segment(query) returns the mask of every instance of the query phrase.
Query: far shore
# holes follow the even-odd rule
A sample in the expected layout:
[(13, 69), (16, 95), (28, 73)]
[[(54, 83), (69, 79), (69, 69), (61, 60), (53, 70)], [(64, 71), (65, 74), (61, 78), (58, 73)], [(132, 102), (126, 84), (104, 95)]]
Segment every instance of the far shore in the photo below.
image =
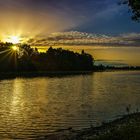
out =
[(28, 72), (0, 72), (0, 79), (10, 79), (18, 77), (25, 77), (29, 78), (36, 77), (60, 77), (58, 76), (62, 77), (60, 76), (79, 75), (91, 74), (94, 72), (92, 71), (35, 71), (31, 72), (32, 71)]
[(0, 72), (0, 79), (11, 79), (20, 77), (27, 78), (42, 77), (56, 77), (71, 76), (82, 75), (86, 75), (93, 74), (95, 72), (109, 72), (124, 71), (140, 71), (140, 69), (131, 69), (115, 68), (111, 68), (109, 69), (96, 69), (92, 71), (34, 71), (18, 72)]

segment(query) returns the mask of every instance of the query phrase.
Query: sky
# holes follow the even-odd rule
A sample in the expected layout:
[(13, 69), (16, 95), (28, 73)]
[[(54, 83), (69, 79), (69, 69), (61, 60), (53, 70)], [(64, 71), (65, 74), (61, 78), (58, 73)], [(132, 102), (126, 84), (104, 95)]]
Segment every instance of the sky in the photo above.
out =
[[(140, 65), (138, 61), (140, 57), (139, 49), (135, 48), (140, 46), (140, 23), (131, 20), (131, 12), (126, 5), (120, 5), (117, 3), (121, 0), (0, 0), (0, 40), (4, 40), (6, 38), (10, 36), (19, 36), (21, 39), (21, 41), (26, 41), (32, 45), (40, 46), (61, 45), (71, 45), (75, 46), (82, 45), (95, 45), (104, 46), (102, 45), (111, 46), (119, 46), (118, 50), (112, 51), (109, 49), (106, 51), (96, 51), (97, 53), (93, 53), (96, 59), (107, 59), (116, 60), (116, 58), (123, 60), (130, 58), (129, 63), (134, 58), (133, 64), (137, 61), (136, 65)], [(120, 46), (131, 46), (132, 49), (123, 51)], [(102, 57), (104, 53), (107, 56)], [(132, 52), (134, 52), (132, 56)]]
[(0, 26), (1, 30), (0, 31), (0, 35), (15, 34), (21, 34), (24, 36), (34, 36), (45, 35), (56, 32), (75, 31), (90, 33), (99, 34), (113, 35), (117, 35), (129, 33), (140, 33), (140, 23), (137, 23), (131, 20), (131, 14), (128, 10), (128, 7), (123, 5), (122, 6), (118, 5), (119, 0), (0, 0), (0, 20), (1, 18)]

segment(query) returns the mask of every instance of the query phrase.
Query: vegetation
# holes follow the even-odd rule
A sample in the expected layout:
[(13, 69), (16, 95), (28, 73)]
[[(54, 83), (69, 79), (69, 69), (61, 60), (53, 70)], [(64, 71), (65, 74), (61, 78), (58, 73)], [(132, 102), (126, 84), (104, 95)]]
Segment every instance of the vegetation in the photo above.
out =
[(30, 47), (30, 45), (25, 44), (21, 44), (17, 47), (12, 44), (13, 43), (2, 43), (1, 41), (0, 46), (0, 72), (4, 74), (0, 74), (0, 78), (22, 76), (29, 76), (27, 77), (34, 76), (48, 76), (53, 75), (80, 74), (86, 74), (88, 70), (90, 72), (95, 71), (116, 70), (140, 70), (140, 66), (134, 67), (122, 67), (106, 66), (102, 65), (96, 66), (94, 64), (94, 60), (91, 55), (88, 54), (84, 52), (84, 50), (80, 53), (75, 53), (71, 51), (67, 50), (63, 50), (62, 48), (54, 49), (51, 47), (45, 52), (47, 53), (39, 53), (37, 48), (34, 49)]
[(83, 51), (82, 50), (81, 54), (72, 52), (73, 51), (66, 50), (61, 49), (63, 48), (53, 49), (51, 46), (46, 53), (39, 53), (37, 49), (38, 48), (32, 49), (29, 45), (25, 44), (18, 45), (18, 47), (13, 47), (13, 44), (9, 43), (0, 43), (0, 63), (1, 67), (0, 68), (0, 72), (21, 72), (40, 71), (88, 71), (93, 70), (93, 65), (94, 61), (91, 55), (88, 54)]
[(132, 17), (133, 20), (140, 21), (140, 0), (121, 0), (121, 4), (127, 4), (130, 8), (133, 14)]
[(53, 139), (59, 140), (57, 139), (66, 140), (139, 140), (140, 138), (140, 113), (138, 112), (136, 113), (124, 115), (122, 118), (119, 118), (111, 122), (107, 122), (102, 124), (101, 126), (97, 127), (93, 127), (85, 129), (78, 131), (72, 129), (63, 130), (54, 134), (47, 136), (46, 135), (46, 139), (51, 140), (55, 140)]
[(93, 69), (95, 71), (99, 71), (112, 70), (140, 70), (140, 66), (121, 66), (123, 67), (119, 66), (120, 67), (112, 66), (105, 66), (101, 64), (102, 65), (94, 66)]

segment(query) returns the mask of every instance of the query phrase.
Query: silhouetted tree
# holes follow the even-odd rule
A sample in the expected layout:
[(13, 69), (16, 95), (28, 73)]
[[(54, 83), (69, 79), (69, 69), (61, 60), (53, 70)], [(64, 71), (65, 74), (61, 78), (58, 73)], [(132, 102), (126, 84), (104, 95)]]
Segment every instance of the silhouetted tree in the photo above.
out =
[(29, 47), (31, 46), (27, 44), (22, 44), (19, 46), (22, 50), (23, 48), (24, 54), (25, 55), (27, 55), (29, 57), (33, 54), (34, 50), (33, 52), (33, 48)]
[(127, 4), (128, 6), (128, 8), (129, 6), (133, 14), (132, 17), (133, 20), (140, 21), (140, 0), (121, 0), (120, 3), (121, 4)]
[(93, 68), (93, 63), (94, 61), (91, 55), (85, 53), (84, 50), (83, 50), (81, 54), (77, 53), (72, 52), (74, 51), (65, 50), (61, 48), (53, 49), (55, 48), (50, 47), (46, 53), (39, 53), (37, 48), (33, 49), (27, 44), (21, 44), (17, 47), (19, 47), (19, 52), (17, 51), (15, 51), (11, 48), (13, 44), (4, 43), (0, 43), (0, 66), (1, 64), (0, 71), (6, 72), (7, 71), (13, 72), (14, 71), (79, 71), (92, 70)]
[(17, 52), (13, 52), (11, 48), (13, 44), (11, 43), (4, 43), (0, 42), (0, 71), (7, 72), (16, 71), (17, 69)]
[(85, 53), (83, 49), (81, 53), (84, 54)]

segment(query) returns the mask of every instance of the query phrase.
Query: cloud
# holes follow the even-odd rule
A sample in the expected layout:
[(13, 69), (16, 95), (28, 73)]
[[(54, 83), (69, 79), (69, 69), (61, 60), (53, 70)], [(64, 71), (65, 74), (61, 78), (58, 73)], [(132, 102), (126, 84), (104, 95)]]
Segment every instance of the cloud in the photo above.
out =
[(60, 32), (52, 33), (47, 36), (39, 36), (35, 38), (30, 39), (28, 42), (29, 44), (34, 45), (38, 45), (42, 46), (49, 45), (101, 45), (114, 46), (119, 45), (119, 46), (123, 45), (130, 46), (139, 46), (140, 42), (140, 34), (133, 33), (127, 34), (123, 34), (116, 36), (110, 36), (103, 34), (95, 34), (83, 32), (73, 31), (69, 31), (71, 32)]
[(119, 36), (125, 39), (140, 39), (140, 33), (130, 33), (128, 34), (122, 34)]
[[(61, 32), (75, 30), (83, 31), (87, 32), (106, 33), (117, 33), (136, 31), (136, 32), (140, 31), (139, 29), (139, 25), (135, 24), (131, 24), (130, 20), (128, 21), (126, 16), (125, 11), (121, 6), (117, 5), (118, 0), (0, 0), (0, 20), (1, 18), (0, 27), (0, 36), (4, 34), (7, 35), (15, 35), (19, 34), (23, 36), (27, 36), (28, 38), (33, 37), (37, 35), (44, 35), (49, 34), (55, 32)], [(125, 15), (121, 16), (121, 13)]]
[(108, 17), (114, 15), (114, 14), (117, 10), (115, 6), (112, 6), (117, 3), (110, 0), (58, 0), (7, 0), (1, 0), (0, 3), (0, 19), (1, 17), (0, 27), (1, 29), (0, 34), (6, 33), (4, 34), (13, 34), (13, 32), (21, 32), (22, 35), (27, 35), (29, 36), (41, 34), (46, 34), (54, 32), (70, 30), (74, 28), (80, 27), (82, 25), (88, 22), (91, 22), (91, 20), (97, 20), (97, 18), (102, 18), (108, 16)]

